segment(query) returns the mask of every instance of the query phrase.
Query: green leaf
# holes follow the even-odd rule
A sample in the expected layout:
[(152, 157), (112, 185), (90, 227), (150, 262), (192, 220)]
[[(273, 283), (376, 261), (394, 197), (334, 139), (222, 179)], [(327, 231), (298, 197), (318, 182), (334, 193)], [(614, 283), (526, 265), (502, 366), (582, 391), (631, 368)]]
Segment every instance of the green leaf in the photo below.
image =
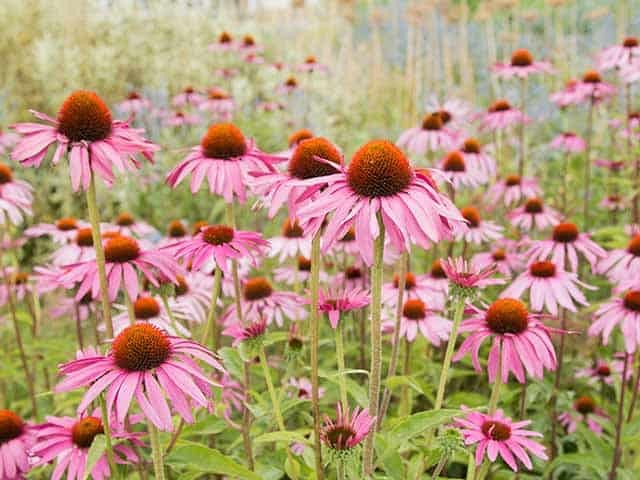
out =
[(564, 454), (557, 457), (550, 463), (549, 463), (545, 469), (545, 474), (547, 474), (559, 466), (568, 464), (580, 466), (599, 473), (600, 474), (604, 474), (604, 470), (596, 464), (592, 455), (586, 455), (583, 453), (570, 453), (568, 454)]
[[(105, 435), (101, 434), (96, 436), (95, 436), (87, 454), (87, 458), (84, 473), (83, 480), (87, 479), (98, 461), (106, 451), (106, 439)], [(111, 473), (114, 475), (114, 472)]]
[(310, 432), (309, 428), (293, 431), (279, 431), (269, 432), (258, 436), (252, 440), (256, 443), (281, 442), (291, 443), (294, 442), (298, 442), (307, 444), (311, 444), (310, 440), (304, 436)]
[(451, 420), (452, 417), (460, 414), (460, 410), (454, 409), (442, 409), (440, 410), (431, 410), (417, 413), (403, 419), (392, 427), (390, 431), (390, 435), (401, 441), (405, 441), (412, 438)]
[(166, 460), (169, 465), (189, 467), (190, 470), (195, 470), (207, 473), (215, 473), (243, 480), (261, 480), (259, 476), (234, 460), (215, 449), (209, 448), (197, 443), (185, 441), (180, 441), (176, 447)]

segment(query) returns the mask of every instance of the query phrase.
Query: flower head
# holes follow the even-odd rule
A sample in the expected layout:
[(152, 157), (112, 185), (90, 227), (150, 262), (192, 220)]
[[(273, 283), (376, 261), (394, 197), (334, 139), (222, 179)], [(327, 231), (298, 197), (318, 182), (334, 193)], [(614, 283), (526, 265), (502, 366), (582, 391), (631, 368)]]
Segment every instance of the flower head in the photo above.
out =
[(24, 421), (21, 417), (11, 410), (0, 409), (0, 478), (4, 480), (22, 479), (31, 467), (30, 461), (31, 450), (35, 440), (35, 428), (29, 423)]
[(505, 280), (494, 278), (490, 278), (497, 272), (495, 265), (488, 266), (481, 270), (476, 268), (470, 263), (460, 257), (456, 258), (449, 258), (448, 260), (440, 262), (440, 266), (453, 286), (465, 291), (472, 289), (481, 288), (491, 285), (502, 284)]
[(517, 49), (512, 54), (510, 62), (506, 63), (498, 63), (492, 66), (492, 71), (499, 76), (507, 79), (515, 77), (521, 78), (525, 78), (532, 74), (553, 73), (553, 68), (549, 62), (541, 61), (535, 61), (531, 53), (525, 49)]
[(634, 353), (640, 344), (640, 289), (627, 290), (622, 296), (615, 297), (604, 303), (594, 314), (594, 320), (587, 333), (592, 336), (602, 335), (603, 344), (607, 345), (611, 334), (615, 327), (619, 326), (623, 335), (626, 353)]
[(544, 230), (559, 223), (561, 216), (559, 212), (545, 205), (542, 199), (535, 197), (527, 199), (524, 205), (515, 209), (508, 214), (509, 219), (513, 225), (527, 231), (534, 229), (540, 230)]
[(446, 112), (435, 111), (426, 115), (423, 120), (420, 126), (411, 128), (403, 132), (398, 139), (396, 143), (399, 147), (418, 155), (424, 155), (426, 152), (448, 150), (454, 146), (458, 140), (458, 134), (445, 126), (450, 118)]
[(320, 435), (324, 444), (335, 451), (340, 451), (349, 450), (355, 447), (361, 443), (369, 433), (375, 421), (375, 417), (371, 417), (367, 409), (363, 409), (357, 408), (350, 413), (348, 406), (344, 411), (340, 402), (335, 409), (337, 412), (335, 421), (326, 416)]
[(600, 408), (595, 400), (589, 396), (583, 395), (574, 400), (571, 410), (562, 413), (558, 416), (558, 420), (566, 430), (568, 434), (576, 431), (578, 423), (584, 422), (590, 430), (599, 436), (603, 433), (602, 423), (608, 418), (605, 412)]
[(400, 337), (405, 337), (408, 342), (413, 342), (417, 335), (418, 331), (436, 347), (448, 339), (451, 328), (451, 321), (447, 320), (428, 308), (427, 304), (418, 298), (406, 300), (403, 306), (399, 333)]
[(530, 123), (530, 119), (521, 111), (511, 106), (509, 102), (505, 100), (498, 100), (490, 105), (487, 111), (481, 118), (481, 128), (485, 130), (494, 131), (503, 130), (515, 125)]
[(327, 313), (332, 328), (336, 329), (342, 312), (346, 312), (357, 309), (361, 309), (369, 304), (370, 298), (367, 292), (356, 287), (351, 289), (333, 290), (324, 291), (320, 289), (319, 296), (319, 302), (318, 307), (320, 311)]

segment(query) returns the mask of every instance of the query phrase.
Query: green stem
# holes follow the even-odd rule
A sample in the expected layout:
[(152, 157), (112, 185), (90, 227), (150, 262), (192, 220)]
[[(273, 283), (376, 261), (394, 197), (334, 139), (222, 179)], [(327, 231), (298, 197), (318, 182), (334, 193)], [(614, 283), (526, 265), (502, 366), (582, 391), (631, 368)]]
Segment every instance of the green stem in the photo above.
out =
[(165, 475), (163, 457), (158, 435), (158, 431), (151, 421), (147, 421), (149, 437), (152, 449), (152, 457), (154, 469), (155, 476), (155, 480), (165, 480)]
[(320, 427), (319, 390), (318, 360), (319, 340), (319, 279), (320, 255), (320, 247), (321, 231), (319, 230), (314, 236), (312, 240), (310, 283), (310, 297), (311, 302), (310, 313), (310, 358), (312, 393), (312, 410), (314, 422), (314, 452), (316, 472), (316, 480), (322, 480), (324, 476), (320, 438)]
[(200, 343), (206, 344), (209, 339), (211, 340), (212, 351), (217, 351), (217, 314), (216, 316), (217, 303), (220, 291), (222, 273), (219, 267), (215, 269), (210, 308), (208, 314), (206, 326)]
[(105, 324), (107, 338), (113, 338), (113, 327), (111, 315), (110, 302), (107, 284), (104, 250), (103, 248), (100, 227), (100, 218), (97, 206), (95, 179), (92, 172), (89, 187), (86, 193), (87, 208), (92, 230), (93, 245), (95, 250), (101, 296), (103, 315), (103, 320)]
[(263, 346), (260, 351), (259, 356), (268, 390), (271, 400), (277, 425), (280, 431), (284, 432), (286, 429), (283, 418), (281, 413), (279, 401), (275, 391), (269, 367), (267, 361), (265, 348)]
[(494, 381), (488, 406), (488, 415), (493, 415), (497, 408), (500, 390), (502, 382), (502, 351), (500, 351), (499, 354), (498, 364), (496, 376)]
[(169, 304), (167, 294), (162, 291), (160, 296), (170, 321), (170, 323), (173, 329), (177, 332), (177, 322)]
[(444, 400), (449, 371), (456, 343), (459, 327), (463, 316), (465, 303), (465, 298), (462, 296), (456, 299), (452, 329), (449, 337), (446, 351), (443, 363), (435, 402), (434, 406), (434, 410), (440, 410)]
[(621, 461), (622, 453), (621, 439), (624, 417), (624, 407), (627, 382), (627, 377), (629, 365), (629, 361), (632, 357), (632, 354), (625, 353), (625, 357), (623, 369), (619, 403), (617, 414), (616, 429), (613, 458), (611, 468), (608, 477), (609, 480), (617, 480), (617, 469)]
[[(392, 352), (387, 374), (387, 381), (397, 373), (396, 372), (399, 354), (400, 340), (399, 334), (404, 302), (404, 295), (406, 283), (406, 277), (408, 252), (403, 252), (399, 260), (398, 283), (398, 289), (396, 309), (396, 314), (392, 344)], [(382, 422), (388, 408), (391, 396), (391, 392), (388, 386), (386, 386), (383, 394), (383, 398), (379, 415), (377, 421), (377, 430), (381, 428)]]
[(112, 441), (109, 418), (107, 410), (106, 401), (104, 395), (100, 395), (100, 400), (102, 423), (103, 428), (106, 442), (106, 450), (107, 458), (112, 477), (117, 477), (117, 468), (115, 463), (113, 450)]
[(130, 298), (128, 293), (125, 288), (124, 293), (125, 303), (126, 305), (129, 318), (130, 321), (130, 325), (134, 325), (136, 322), (136, 318), (133, 303), (131, 298)]
[[(403, 384), (401, 388), (401, 402), (399, 411), (401, 416), (406, 416), (411, 414), (412, 407), (411, 402), (411, 392), (407, 384)], [(403, 366), (403, 376), (407, 378), (410, 374), (411, 366), (411, 350), (412, 342), (405, 341), (404, 361)]]
[(348, 404), (346, 380), (344, 372), (345, 370), (345, 361), (343, 337), (343, 323), (340, 319), (334, 332), (335, 334), (335, 340), (337, 364), (338, 368), (340, 396), (344, 411), (346, 411)]
[[(380, 213), (377, 213), (377, 219), (379, 232), (378, 236), (374, 241), (374, 253), (373, 264), (371, 268), (371, 279), (372, 291), (370, 331), (371, 339), (371, 361), (369, 383), (369, 414), (373, 417), (377, 417), (378, 413), (381, 376), (381, 298), (382, 288), (384, 243), (385, 235), (385, 227)], [(372, 429), (366, 439), (363, 454), (363, 463), (365, 476), (372, 476), (374, 468), (374, 443), (375, 429)]]

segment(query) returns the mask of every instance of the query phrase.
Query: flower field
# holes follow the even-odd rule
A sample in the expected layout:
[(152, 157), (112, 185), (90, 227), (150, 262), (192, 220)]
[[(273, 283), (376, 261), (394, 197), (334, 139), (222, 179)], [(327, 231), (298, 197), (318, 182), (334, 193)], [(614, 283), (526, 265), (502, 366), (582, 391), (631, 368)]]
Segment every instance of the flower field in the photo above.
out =
[(59, 0), (4, 0), (0, 18), (0, 238), (0, 480), (39, 479), (241, 480), (462, 479), (634, 480), (640, 477), (640, 172), (640, 19), (636, 0), (190, 0)]

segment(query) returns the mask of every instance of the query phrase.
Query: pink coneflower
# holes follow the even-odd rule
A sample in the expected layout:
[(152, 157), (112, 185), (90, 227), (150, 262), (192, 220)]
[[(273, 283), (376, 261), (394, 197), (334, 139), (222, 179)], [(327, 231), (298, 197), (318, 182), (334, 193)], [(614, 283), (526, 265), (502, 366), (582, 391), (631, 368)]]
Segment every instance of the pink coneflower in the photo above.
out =
[(590, 265), (593, 272), (595, 273), (597, 262), (607, 256), (607, 252), (590, 238), (589, 234), (580, 232), (577, 226), (573, 223), (560, 223), (554, 226), (551, 239), (547, 240), (535, 240), (530, 243), (524, 255), (529, 258), (536, 259), (545, 259), (550, 258), (557, 265), (564, 266), (568, 265), (572, 272), (577, 272), (579, 256), (582, 256)]
[(614, 297), (602, 305), (594, 314), (594, 321), (587, 331), (590, 336), (595, 336), (602, 335), (602, 340), (604, 345), (608, 344), (610, 335), (615, 327), (619, 325), (621, 331), (624, 337), (625, 349), (627, 353), (634, 353), (640, 343), (640, 290), (629, 290), (620, 297)]
[(130, 91), (127, 95), (126, 99), (120, 103), (119, 103), (117, 107), (121, 112), (129, 114), (135, 114), (147, 110), (151, 107), (151, 102), (146, 98), (142, 96), (139, 92), (135, 91)]
[(439, 166), (442, 172), (437, 172), (452, 184), (455, 190), (465, 187), (475, 187), (488, 181), (488, 179), (484, 174), (484, 170), (474, 169), (466, 164), (464, 156), (462, 152), (455, 150), (446, 154), (441, 160)]
[(141, 220), (137, 219), (129, 212), (122, 212), (116, 216), (111, 224), (106, 223), (101, 225), (101, 230), (110, 232), (114, 231), (125, 236), (134, 236), (138, 238), (142, 238), (157, 233), (155, 228), (149, 224)]
[(286, 203), (290, 219), (295, 219), (298, 208), (314, 199), (317, 192), (327, 185), (321, 183), (310, 186), (300, 185), (300, 181), (335, 174), (343, 163), (343, 157), (338, 148), (325, 138), (319, 137), (314, 137), (299, 140), (296, 147), (291, 156), (286, 171), (269, 173), (256, 172), (250, 186), (254, 191), (263, 197), (269, 208), (268, 214), (269, 218), (273, 218), (281, 207)]
[(342, 313), (363, 308), (370, 303), (370, 295), (365, 291), (357, 287), (350, 289), (331, 290), (326, 291), (322, 290), (319, 291), (319, 301), (318, 306), (319, 310), (326, 313), (332, 328), (336, 329)]
[(256, 106), (257, 109), (264, 112), (269, 113), (285, 110), (285, 106), (282, 103), (274, 101), (262, 101), (264, 102), (259, 102)]
[(177, 258), (191, 265), (191, 270), (210, 271), (212, 267), (212, 261), (226, 276), (230, 274), (229, 265), (231, 260), (237, 260), (243, 257), (251, 258), (252, 265), (256, 265), (256, 256), (261, 256), (269, 246), (269, 242), (263, 239), (260, 234), (248, 231), (236, 230), (226, 225), (213, 225), (202, 228), (195, 236), (174, 243), (163, 248), (171, 253)]
[(11, 168), (4, 163), (0, 163), (0, 214), (1, 212), (0, 224), (4, 224), (7, 220), (15, 225), (19, 225), (23, 220), (25, 215), (32, 216), (33, 188), (29, 183), (22, 180), (15, 179)]
[[(153, 286), (158, 287), (160, 274), (175, 283), (176, 274), (182, 272), (175, 260), (168, 252), (160, 250), (142, 250), (137, 241), (132, 238), (123, 236), (116, 236), (106, 241), (104, 249), (109, 297), (113, 302), (122, 286), (132, 300), (137, 298), (139, 292), (138, 271), (142, 272), (144, 276)], [(92, 297), (96, 299), (100, 292), (98, 277), (98, 268), (96, 260), (92, 260), (67, 266), (60, 278), (60, 282), (79, 284), (76, 300), (80, 300), (86, 294), (90, 292)]]
[(619, 173), (623, 169), (625, 165), (625, 160), (610, 160), (602, 158), (598, 158), (593, 161), (594, 165), (608, 170), (615, 173)]
[(85, 222), (72, 217), (61, 218), (52, 224), (45, 223), (41, 223), (30, 227), (24, 231), (24, 235), (30, 238), (34, 238), (42, 236), (48, 236), (56, 243), (64, 245), (75, 240), (78, 230), (89, 225)]
[(599, 203), (600, 208), (608, 211), (615, 212), (619, 212), (625, 210), (628, 206), (627, 200), (619, 195), (613, 194), (604, 197)]
[(229, 325), (222, 332), (222, 334), (233, 338), (232, 346), (236, 346), (244, 342), (259, 342), (265, 334), (267, 325), (265, 318), (260, 318), (245, 326), (236, 322)]
[(219, 34), (216, 42), (212, 43), (208, 46), (209, 50), (217, 52), (228, 52), (236, 50), (238, 48), (238, 44), (234, 41), (232, 36), (228, 32), (224, 31)]
[(231, 120), (235, 105), (233, 98), (225, 91), (221, 88), (213, 87), (207, 93), (207, 97), (197, 106), (201, 110), (213, 113), (217, 121), (226, 122)]
[(502, 199), (505, 206), (509, 206), (515, 203), (519, 203), (523, 199), (537, 197), (541, 195), (542, 191), (539, 186), (537, 180), (533, 178), (527, 178), (512, 174), (505, 177), (491, 186), (488, 192), (488, 197), (492, 203), (496, 203)]
[(56, 266), (64, 266), (95, 259), (95, 250), (93, 247), (93, 235), (90, 227), (75, 229), (75, 235), (72, 241), (63, 245), (51, 254), (51, 263)]
[(450, 258), (445, 261), (440, 261), (440, 266), (447, 277), (450, 283), (458, 287), (466, 289), (473, 288), (483, 288), (492, 285), (504, 284), (504, 279), (492, 278), (496, 271), (495, 265), (491, 265), (483, 269), (477, 269), (471, 264), (459, 256), (458, 258)]
[(483, 269), (495, 264), (497, 272), (506, 277), (512, 276), (515, 272), (521, 270), (522, 264), (521, 255), (516, 251), (517, 245), (516, 241), (502, 239), (494, 243), (493, 247), (490, 251), (477, 253), (472, 257), (471, 262), (475, 268)]
[[(304, 377), (298, 379), (294, 378), (290, 378), (287, 386), (294, 389), (293, 395), (300, 399), (307, 400), (311, 400), (311, 393), (312, 387), (311, 383), (309, 379)], [(325, 389), (319, 386), (318, 393), (318, 397), (320, 398), (324, 397)]]
[(488, 152), (488, 146), (483, 146), (476, 138), (466, 138), (458, 150), (462, 153), (465, 162), (469, 167), (471, 169), (482, 173), (483, 177), (493, 177), (496, 173), (496, 161)]
[[(41, 286), (39, 282), (35, 284), (31, 281), (30, 274), (24, 271), (18, 270), (12, 267), (6, 267), (0, 270), (0, 306), (6, 305), (8, 301), (10, 292), (14, 295), (15, 299), (19, 302), (25, 299), (30, 295), (41, 291)], [(62, 284), (58, 282), (54, 288), (56, 288)], [(51, 289), (44, 289), (48, 291)]]
[(512, 126), (529, 123), (530, 119), (521, 111), (511, 106), (507, 100), (498, 100), (491, 104), (486, 113), (481, 116), (481, 129), (492, 131), (503, 130)]
[(370, 417), (368, 409), (355, 408), (351, 413), (347, 407), (343, 407), (340, 401), (335, 408), (337, 412), (335, 421), (326, 416), (320, 433), (320, 437), (323, 443), (332, 450), (341, 451), (348, 450), (357, 446), (366, 438), (375, 423), (375, 417)]
[(411, 243), (416, 243), (426, 249), (434, 242), (451, 237), (454, 232), (466, 228), (459, 212), (448, 198), (440, 193), (429, 173), (423, 170), (414, 170), (401, 150), (390, 142), (383, 140), (374, 140), (364, 145), (354, 154), (347, 170), (343, 170), (338, 174), (307, 180), (307, 185), (330, 184), (327, 188), (319, 193), (315, 201), (300, 209), (299, 216), (307, 220), (333, 213), (330, 217), (323, 235), (323, 252), (328, 252), (336, 241), (344, 236), (353, 224), (356, 232), (356, 241), (360, 246), (363, 260), (369, 265), (373, 262), (373, 240), (380, 234), (377, 223), (371, 219), (380, 214), (391, 244), (399, 252), (406, 251)]
[[(404, 299), (419, 299), (428, 304), (435, 310), (440, 310), (444, 309), (445, 303), (445, 297), (441, 289), (434, 287), (432, 279), (427, 275), (416, 275), (411, 272), (406, 272), (405, 277)], [(395, 274), (392, 281), (383, 285), (382, 294), (382, 302), (386, 305), (395, 308), (397, 304), (400, 279), (399, 275)], [(445, 282), (447, 283), (445, 275)]]
[(365, 288), (368, 284), (368, 275), (369, 271), (359, 262), (359, 263), (347, 266), (340, 272), (337, 275), (336, 281), (346, 289)]
[(619, 76), (624, 83), (629, 84), (636, 82), (640, 80), (640, 59), (636, 58), (634, 61), (628, 64), (621, 67), (619, 71)]
[(437, 151), (448, 150), (454, 147), (458, 140), (457, 134), (445, 126), (442, 113), (434, 112), (425, 116), (420, 127), (413, 127), (403, 132), (398, 139), (396, 143), (399, 147), (418, 155), (423, 155), (428, 152), (433, 151)]
[(448, 294), (450, 282), (446, 272), (443, 266), (444, 261), (440, 259), (435, 259), (432, 263), (427, 274), (426, 274), (430, 284), (433, 289), (446, 295)]
[(304, 62), (296, 66), (296, 70), (303, 72), (311, 73), (316, 71), (321, 72), (328, 72), (328, 66), (319, 62), (318, 62), (315, 56), (310, 55), (305, 58)]
[(490, 462), (495, 462), (499, 454), (502, 458), (513, 471), (518, 471), (518, 460), (529, 470), (533, 468), (529, 455), (531, 454), (543, 460), (548, 459), (543, 445), (531, 439), (531, 437), (543, 438), (543, 434), (530, 430), (526, 430), (522, 428), (529, 425), (532, 421), (528, 420), (516, 422), (505, 416), (502, 410), (499, 409), (491, 415), (475, 412), (468, 412), (464, 418), (455, 418), (455, 422), (461, 429), (465, 445), (477, 444), (475, 455), (476, 465), (481, 465), (484, 459), (485, 451)]
[(399, 335), (401, 337), (405, 337), (408, 342), (413, 342), (419, 332), (430, 342), (437, 347), (443, 342), (447, 341), (451, 330), (452, 322), (442, 317), (428, 308), (427, 304), (418, 298), (406, 300), (403, 307)]
[[(311, 271), (311, 262), (309, 258), (299, 255), (297, 259), (296, 266), (286, 266), (275, 268), (273, 271), (274, 279), (278, 282), (285, 283), (289, 285), (294, 285), (298, 282), (305, 282), (309, 280)], [(322, 283), (326, 282), (329, 278), (326, 272), (321, 270), (319, 273), (319, 281)]]
[(609, 251), (606, 257), (598, 265), (598, 269), (599, 273), (606, 274), (610, 281), (616, 283), (628, 278), (637, 277), (640, 272), (640, 234), (636, 234), (629, 242), (626, 249), (616, 249)]
[(502, 238), (502, 234), (503, 228), (495, 223), (481, 218), (479, 211), (475, 206), (467, 206), (460, 209), (461, 214), (467, 222), (468, 230), (461, 232), (456, 236), (456, 240), (463, 240), (469, 243), (480, 244)]
[(135, 155), (142, 154), (148, 161), (153, 161), (153, 153), (161, 148), (142, 137), (143, 130), (131, 128), (128, 122), (114, 121), (108, 108), (101, 98), (92, 91), (76, 91), (65, 100), (59, 111), (56, 119), (39, 112), (31, 111), (38, 119), (52, 124), (20, 123), (12, 126), (23, 137), (12, 152), (12, 159), (28, 167), (39, 168), (51, 145), (56, 144), (56, 149), (51, 161), (55, 166), (64, 155), (68, 153), (70, 175), (73, 190), (88, 189), (92, 174), (99, 176), (110, 187), (114, 182), (113, 166), (120, 172), (138, 170), (141, 165)]
[(586, 148), (586, 142), (579, 136), (572, 132), (563, 132), (554, 138), (550, 144), (551, 148), (561, 151), (565, 153), (576, 153), (583, 152)]
[(579, 82), (575, 80), (568, 81), (563, 89), (550, 95), (551, 101), (556, 104), (559, 108), (563, 108), (580, 103), (582, 100), (582, 93), (579, 87)]
[(467, 102), (459, 99), (451, 98), (441, 101), (434, 94), (428, 98), (425, 104), (426, 111), (432, 112), (436, 112), (439, 114), (444, 126), (448, 128), (456, 128), (467, 125), (470, 119), (473, 110), (473, 106)]
[(35, 436), (36, 428), (12, 411), (4, 409), (0, 409), (0, 479), (5, 480), (12, 480), (24, 478), (25, 474), (30, 470), (31, 466), (30, 458), (31, 456), (31, 450), (35, 441)]
[(185, 275), (176, 275), (176, 282), (173, 296), (168, 300), (169, 306), (176, 316), (184, 320), (191, 322), (203, 323), (206, 319), (211, 297), (212, 287), (211, 275), (205, 275), (198, 272), (190, 272)]
[(515, 77), (521, 78), (525, 78), (532, 74), (549, 74), (553, 73), (553, 69), (551, 63), (544, 61), (534, 61), (532, 54), (527, 49), (519, 49), (514, 51), (511, 57), (511, 61), (507, 63), (496, 63), (490, 69), (499, 76), (507, 79)]
[(207, 179), (210, 193), (222, 195), (227, 203), (231, 203), (235, 196), (242, 204), (246, 199), (246, 184), (249, 180), (248, 171), (258, 171), (271, 172), (275, 170), (272, 164), (283, 159), (264, 153), (257, 148), (253, 140), (246, 139), (241, 131), (235, 125), (228, 123), (219, 123), (211, 126), (201, 140), (201, 144), (192, 148), (191, 153), (169, 172), (166, 178), (167, 184), (174, 188), (192, 173), (190, 185), (192, 194), (199, 190), (203, 180)]
[(528, 231), (533, 229), (538, 230), (544, 230), (556, 225), (560, 222), (561, 216), (559, 212), (549, 207), (544, 205), (542, 199), (536, 197), (527, 199), (524, 205), (515, 209), (508, 214), (509, 219), (513, 225), (523, 230)]
[[(36, 439), (32, 452), (37, 459), (35, 466), (45, 465), (55, 460), (57, 464), (52, 473), (52, 479), (61, 479), (67, 471), (67, 480), (81, 480), (89, 476), (95, 480), (109, 479), (112, 474), (107, 458), (107, 453), (103, 452), (93, 464), (90, 472), (86, 472), (89, 450), (96, 436), (104, 434), (104, 429), (100, 415), (100, 411), (96, 410), (89, 416), (82, 416), (78, 418), (46, 416), (46, 422), (38, 426), (36, 433)], [(110, 426), (110, 431), (114, 456), (114, 461), (118, 464), (125, 464), (138, 463), (140, 459), (129, 442), (140, 448), (145, 445), (138, 439), (141, 433), (130, 433), (119, 422), (111, 421)]]
[[(575, 373), (575, 377), (580, 378), (587, 378), (590, 384), (601, 382), (608, 385), (612, 385), (614, 381), (614, 374), (621, 376), (624, 370), (623, 361), (619, 360), (609, 361), (603, 359), (599, 359), (589, 366), (578, 370)], [(632, 378), (632, 372), (628, 372), (626, 382)], [(624, 352), (622, 356), (627, 355)]]
[(287, 144), (288, 146), (286, 150), (279, 152), (279, 156), (282, 156), (290, 160), (292, 156), (296, 150), (298, 146), (302, 141), (314, 138), (313, 132), (308, 129), (304, 128), (295, 131), (290, 134), (287, 140)]
[(297, 221), (293, 221), (286, 219), (282, 227), (282, 235), (277, 237), (270, 238), (269, 242), (271, 247), (269, 253), (269, 257), (278, 257), (279, 261), (282, 262), (289, 258), (294, 258), (300, 255), (310, 259), (311, 254), (311, 238), (304, 235), (304, 231)]
[(633, 63), (640, 58), (640, 48), (638, 40), (636, 37), (626, 37), (621, 44), (611, 46), (606, 48), (598, 54), (597, 61), (599, 70), (608, 70), (616, 68), (621, 68)]
[[(136, 323), (140, 323), (144, 322), (152, 325), (172, 336), (190, 337), (192, 333), (184, 326), (177, 321), (172, 321), (168, 313), (159, 299), (146, 294), (141, 294), (136, 300), (132, 302), (133, 311)], [(131, 320), (125, 305), (115, 305), (116, 309), (121, 312), (113, 316), (112, 320), (113, 322), (114, 335), (117, 335), (126, 328), (131, 325)]]
[(585, 306), (589, 305), (586, 298), (579, 288), (596, 289), (580, 281), (575, 273), (565, 271), (560, 265), (552, 261), (535, 261), (511, 283), (501, 295), (501, 297), (521, 298), (528, 289), (531, 308), (537, 312), (541, 312), (545, 307), (551, 315), (557, 315), (559, 306), (573, 312), (577, 312), (576, 303)]
[(599, 73), (594, 70), (588, 70), (583, 76), (582, 80), (577, 84), (576, 88), (577, 92), (580, 96), (579, 102), (583, 102), (588, 101), (596, 103), (611, 97), (615, 94), (615, 87), (603, 81)]
[(290, 94), (299, 89), (299, 84), (295, 77), (290, 76), (282, 83), (277, 87), (277, 92), (284, 94)]
[(4, 154), (7, 150), (8, 151), (20, 140), (20, 136), (12, 132), (7, 132), (0, 128), (0, 154)]
[[(488, 370), (489, 380), (492, 384), (497, 374), (501, 375), (502, 383), (507, 383), (510, 371), (520, 383), (525, 383), (525, 371), (530, 377), (542, 379), (544, 369), (555, 370), (557, 363), (554, 348), (549, 335), (550, 329), (541, 322), (541, 315), (530, 313), (522, 301), (511, 298), (500, 298), (492, 303), (486, 311), (471, 307), (474, 312), (470, 318), (463, 321), (460, 327), (460, 332), (471, 332), (465, 340), (452, 360), (457, 361), (470, 352), (473, 366), (478, 373), (482, 371), (478, 355), (481, 344), (488, 338), (493, 339), (488, 358)], [(501, 364), (501, 372), (497, 371)]]
[(177, 107), (181, 107), (186, 105), (193, 106), (197, 106), (203, 101), (205, 97), (191, 86), (187, 86), (181, 93), (173, 97), (172, 104)]
[(244, 35), (241, 41), (239, 42), (237, 47), (238, 51), (244, 54), (255, 53), (262, 51), (263, 49), (262, 45), (257, 44), (253, 36), (249, 35)]
[(195, 125), (201, 123), (201, 119), (198, 115), (186, 113), (181, 111), (176, 111), (168, 114), (164, 119), (164, 125), (169, 126), (178, 127), (188, 125)]
[(58, 368), (66, 378), (54, 388), (58, 393), (91, 385), (78, 407), (79, 414), (85, 412), (88, 407), (104, 390), (109, 400), (107, 404), (108, 414), (114, 414), (118, 423), (124, 422), (134, 396), (144, 416), (160, 430), (169, 431), (173, 429), (171, 411), (164, 398), (169, 398), (170, 403), (183, 420), (189, 423), (194, 421), (191, 405), (209, 408), (211, 394), (210, 385), (216, 385), (196, 362), (196, 358), (223, 373), (224, 369), (212, 352), (195, 342), (169, 335), (149, 323), (138, 323), (125, 328), (114, 340), (107, 355), (91, 354), (63, 364)]
[(581, 396), (574, 401), (572, 410), (563, 413), (558, 416), (558, 420), (562, 425), (566, 429), (567, 433), (574, 433), (577, 428), (577, 424), (582, 422), (586, 423), (587, 427), (598, 436), (602, 435), (603, 431), (602, 424), (608, 417), (604, 411), (598, 407), (596, 401), (592, 398), (588, 396)]
[[(244, 281), (242, 288), (243, 302), (242, 300), (243, 319), (251, 321), (262, 318), (269, 324), (274, 323), (281, 327), (284, 323), (285, 317), (293, 321), (303, 320), (307, 315), (307, 309), (303, 307), (306, 301), (303, 297), (292, 292), (280, 291), (275, 291), (269, 281), (263, 277), (254, 277)], [(235, 305), (230, 305), (224, 315), (223, 323), (227, 324), (239, 322)]]

